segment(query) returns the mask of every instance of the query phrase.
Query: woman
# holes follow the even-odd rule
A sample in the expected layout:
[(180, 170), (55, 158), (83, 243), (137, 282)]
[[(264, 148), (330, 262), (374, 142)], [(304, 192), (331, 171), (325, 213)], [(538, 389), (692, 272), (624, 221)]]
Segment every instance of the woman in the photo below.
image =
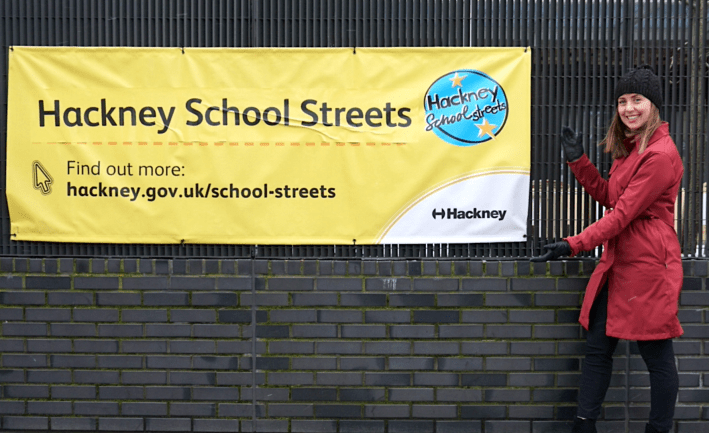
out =
[(571, 433), (596, 433), (595, 423), (611, 378), (612, 356), (619, 339), (635, 340), (650, 373), (651, 395), (651, 411), (645, 433), (663, 433), (672, 431), (675, 402), (678, 390), (678, 377), (675, 365), (672, 339), (684, 333), (677, 318), (678, 301), (683, 279), (680, 247), (674, 227), (675, 202), (683, 173), (682, 161), (668, 131), (668, 124), (660, 120), (659, 109), (662, 105), (661, 81), (648, 66), (642, 66), (624, 75), (617, 84), (614, 93), (616, 113), (606, 136), (601, 143), (614, 159), (608, 180), (603, 179), (584, 153), (580, 137), (567, 127), (562, 130), (562, 146), (571, 170), (587, 192), (607, 210), (603, 217), (576, 236), (545, 246), (546, 255), (532, 260), (541, 261), (591, 250), (602, 244), (603, 254), (588, 283), (579, 320), (587, 331), (586, 353), (582, 368), (577, 414)]

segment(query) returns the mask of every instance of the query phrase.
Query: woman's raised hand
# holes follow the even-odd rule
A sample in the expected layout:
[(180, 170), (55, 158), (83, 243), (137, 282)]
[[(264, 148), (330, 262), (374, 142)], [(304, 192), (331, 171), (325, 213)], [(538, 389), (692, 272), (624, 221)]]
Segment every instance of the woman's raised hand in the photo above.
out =
[(581, 134), (576, 134), (574, 130), (567, 126), (563, 126), (561, 133), (561, 143), (566, 158), (568, 162), (574, 162), (583, 156), (584, 152), (582, 144), (582, 138)]

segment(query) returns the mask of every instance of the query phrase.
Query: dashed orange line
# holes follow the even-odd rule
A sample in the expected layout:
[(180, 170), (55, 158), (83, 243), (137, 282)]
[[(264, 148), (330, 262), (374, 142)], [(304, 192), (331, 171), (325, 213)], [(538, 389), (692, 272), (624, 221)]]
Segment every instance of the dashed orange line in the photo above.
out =
[[(405, 142), (383, 142), (379, 143), (373, 142), (345, 142), (337, 141), (335, 142), (320, 142), (320, 146), (328, 147), (333, 145), (337, 147), (344, 147), (348, 146), (355, 147), (373, 147), (378, 145), (383, 146), (403, 146), (409, 144)], [(211, 145), (221, 147), (226, 145), (231, 146), (239, 146), (239, 142), (229, 141), (217, 141), (213, 142), (197, 141), (191, 141), (177, 142), (171, 141), (166, 144), (170, 146), (190, 146), (197, 145), (201, 147), (206, 147)], [(280, 141), (276, 142), (258, 142), (258, 146), (265, 147), (273, 145), (277, 147), (288, 147), (286, 146), (297, 147), (302, 146), (313, 147), (318, 144), (315, 142), (285, 142)], [(49, 145), (86, 145), (90, 142), (83, 141), (73, 142), (56, 141), (58, 142), (46, 142)], [(133, 142), (131, 141), (123, 141), (121, 145), (128, 146), (135, 144), (142, 146), (148, 146), (150, 142), (144, 141)], [(157, 141), (153, 141), (152, 146), (163, 146), (166, 142)], [(110, 146), (115, 146), (120, 143), (116, 141), (110, 141), (105, 143)], [(244, 145), (251, 147), (257, 144), (254, 142), (244, 142)], [(98, 146), (105, 144), (100, 141), (95, 141), (90, 143)], [(42, 145), (44, 142), (32, 142), (33, 145)]]

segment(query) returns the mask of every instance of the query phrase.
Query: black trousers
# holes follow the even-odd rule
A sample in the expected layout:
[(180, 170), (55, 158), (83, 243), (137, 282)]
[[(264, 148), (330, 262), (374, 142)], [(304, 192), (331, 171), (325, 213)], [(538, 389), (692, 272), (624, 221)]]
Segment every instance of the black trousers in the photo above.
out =
[[(613, 363), (612, 357), (619, 339), (606, 336), (606, 326), (608, 295), (608, 290), (605, 286), (598, 296), (590, 312), (590, 320), (586, 343), (586, 354), (583, 362), (578, 403), (577, 416), (594, 420), (599, 417), (602, 403), (610, 383)], [(678, 389), (678, 375), (675, 364), (672, 339), (665, 340), (637, 341), (639, 350), (650, 374), (651, 394), (651, 407), (649, 424), (661, 432), (668, 432), (672, 430), (675, 405)]]

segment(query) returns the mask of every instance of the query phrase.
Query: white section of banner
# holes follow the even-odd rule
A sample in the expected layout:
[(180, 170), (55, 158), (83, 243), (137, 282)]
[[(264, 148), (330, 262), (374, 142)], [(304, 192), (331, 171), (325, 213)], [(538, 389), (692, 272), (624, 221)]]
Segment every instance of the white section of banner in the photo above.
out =
[(526, 217), (528, 209), (529, 173), (521, 173), (508, 172), (499, 173), (495, 172), (480, 173), (447, 183), (424, 196), (406, 208), (384, 233), (379, 242), (383, 244), (394, 243), (410, 243), (414, 241), (420, 243), (517, 242), (526, 241)]

